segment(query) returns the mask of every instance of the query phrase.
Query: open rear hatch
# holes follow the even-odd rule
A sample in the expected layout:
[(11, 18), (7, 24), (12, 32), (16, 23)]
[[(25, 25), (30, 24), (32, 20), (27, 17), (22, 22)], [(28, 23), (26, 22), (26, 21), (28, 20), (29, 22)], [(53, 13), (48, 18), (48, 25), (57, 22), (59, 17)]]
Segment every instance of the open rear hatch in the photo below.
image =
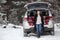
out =
[[(31, 10), (33, 11), (29, 11), (27, 15), (28, 17), (28, 22), (30, 26), (33, 26), (34, 18), (35, 15), (37, 10)], [(41, 11), (42, 19), (44, 23), (44, 25), (48, 25), (49, 19), (49, 15), (48, 11), (43, 10), (39, 10)]]

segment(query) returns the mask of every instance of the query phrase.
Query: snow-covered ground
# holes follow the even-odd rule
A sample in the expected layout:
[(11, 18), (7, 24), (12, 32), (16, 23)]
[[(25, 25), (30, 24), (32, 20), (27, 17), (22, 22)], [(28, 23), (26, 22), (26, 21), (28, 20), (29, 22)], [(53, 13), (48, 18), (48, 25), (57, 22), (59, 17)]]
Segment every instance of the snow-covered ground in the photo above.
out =
[(24, 37), (23, 34), (23, 28), (22, 27), (18, 29), (17, 27), (17, 29), (11, 28), (0, 28), (0, 40), (60, 40), (60, 29), (56, 27), (56, 24), (55, 26), (55, 35), (54, 36), (50, 35), (44, 35), (39, 38), (35, 37), (36, 36)]

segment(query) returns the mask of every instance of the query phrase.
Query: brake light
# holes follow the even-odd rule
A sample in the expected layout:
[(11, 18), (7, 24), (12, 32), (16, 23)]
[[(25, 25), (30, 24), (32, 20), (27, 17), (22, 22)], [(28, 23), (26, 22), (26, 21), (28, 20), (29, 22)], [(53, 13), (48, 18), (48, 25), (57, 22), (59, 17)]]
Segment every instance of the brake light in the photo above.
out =
[(49, 15), (49, 19), (52, 20), (53, 18), (53, 17), (50, 13)]
[(27, 18), (24, 18), (24, 21), (27, 21)]
[(51, 16), (49, 16), (49, 19), (52, 20), (54, 18)]

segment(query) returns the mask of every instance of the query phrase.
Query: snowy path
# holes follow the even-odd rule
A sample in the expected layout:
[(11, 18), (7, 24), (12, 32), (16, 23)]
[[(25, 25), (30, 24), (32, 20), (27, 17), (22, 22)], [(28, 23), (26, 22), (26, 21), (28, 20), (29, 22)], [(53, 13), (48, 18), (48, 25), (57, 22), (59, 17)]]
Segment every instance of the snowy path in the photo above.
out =
[(55, 28), (55, 36), (47, 35), (41, 36), (41, 38), (33, 37), (35, 36), (27, 37), (23, 37), (23, 33), (21, 29), (8, 28), (4, 29), (5, 28), (0, 28), (0, 40), (60, 40), (60, 29), (59, 28)]

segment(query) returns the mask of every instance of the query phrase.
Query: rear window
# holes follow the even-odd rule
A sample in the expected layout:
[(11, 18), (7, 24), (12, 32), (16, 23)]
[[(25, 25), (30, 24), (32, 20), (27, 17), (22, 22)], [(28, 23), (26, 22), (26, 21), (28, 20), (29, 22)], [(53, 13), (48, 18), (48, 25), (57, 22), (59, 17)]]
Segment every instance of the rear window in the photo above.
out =
[[(33, 11), (28, 11), (27, 16), (34, 16), (35, 15), (37, 10), (31, 10)], [(40, 10), (41, 14), (41, 15), (45, 16), (49, 16), (48, 10)]]
[(28, 5), (28, 9), (37, 8), (48, 8), (48, 5), (43, 3), (36, 3)]

